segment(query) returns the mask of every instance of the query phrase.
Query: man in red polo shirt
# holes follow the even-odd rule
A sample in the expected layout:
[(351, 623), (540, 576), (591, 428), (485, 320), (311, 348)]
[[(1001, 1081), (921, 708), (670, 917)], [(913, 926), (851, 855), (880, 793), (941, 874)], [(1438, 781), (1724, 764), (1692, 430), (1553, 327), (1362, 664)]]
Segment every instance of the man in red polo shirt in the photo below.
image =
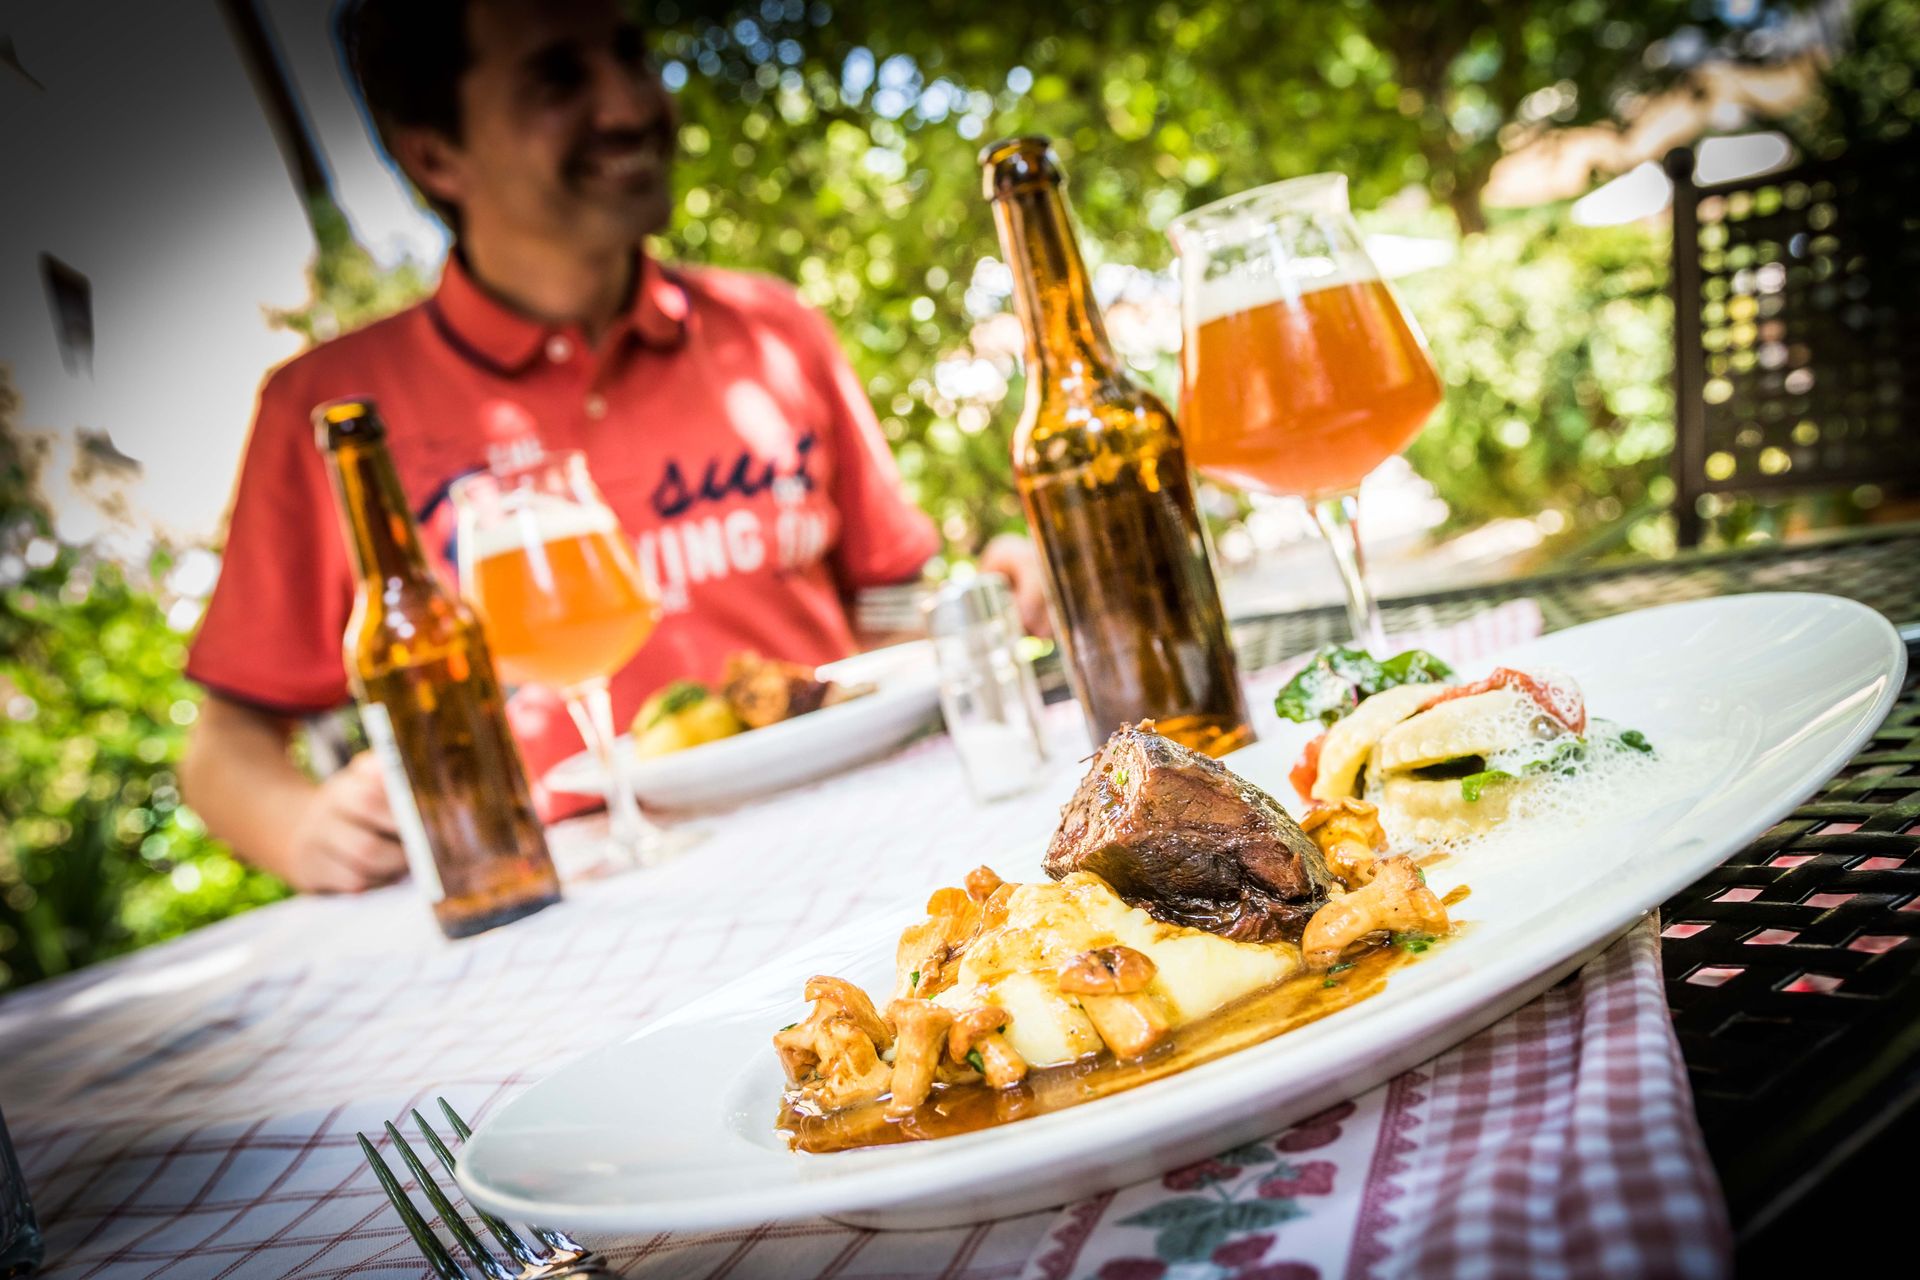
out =
[[(670, 220), (674, 104), (650, 66), (642, 35), (608, 0), (367, 0), (342, 14), (342, 34), (371, 114), (389, 151), (455, 233), (456, 245), (432, 299), (295, 358), (265, 381), (240, 478), (222, 573), (187, 666), (208, 692), (182, 771), (188, 795), (211, 829), (251, 860), (306, 890), (355, 890), (396, 878), (405, 866), (375, 764), (365, 755), (317, 785), (290, 761), (285, 748), (298, 718), (341, 706), (349, 693), (340, 647), (355, 587), (350, 560), (308, 416), (314, 404), (348, 395), (380, 404), (400, 478), (433, 550), (451, 572), (449, 482), (530, 446), (582, 450), (664, 604), (661, 626), (612, 686), (618, 715), (630, 716), (646, 693), (674, 678), (712, 679), (736, 649), (815, 664), (854, 650), (845, 601), (862, 589), (914, 580), (939, 543), (931, 523), (906, 499), (870, 406), (827, 325), (781, 284), (757, 276), (662, 267), (640, 247)], [(566, 805), (536, 786), (541, 773), (581, 744), (552, 692), (526, 688), (509, 709), (538, 798), (549, 817)], [(1032, 595), (1032, 559), (1015, 551), (997, 554)]]

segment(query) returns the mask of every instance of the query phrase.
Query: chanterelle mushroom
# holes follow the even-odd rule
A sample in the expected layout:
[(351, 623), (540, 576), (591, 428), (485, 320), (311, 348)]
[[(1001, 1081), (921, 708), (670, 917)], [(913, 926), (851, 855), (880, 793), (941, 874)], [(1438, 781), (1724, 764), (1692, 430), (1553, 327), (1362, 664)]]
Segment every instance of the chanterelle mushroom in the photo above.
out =
[(1161, 1006), (1146, 992), (1158, 969), (1150, 957), (1132, 948), (1117, 945), (1090, 950), (1075, 957), (1060, 967), (1058, 983), (1060, 992), (1076, 996), (1098, 1035), (1121, 1058), (1139, 1057), (1160, 1042), (1169, 1033), (1170, 1021)]
[(894, 1042), (893, 1032), (880, 1019), (863, 991), (841, 979), (821, 976), (810, 979), (804, 993), (814, 1004), (807, 1018), (780, 1031), (773, 1039), (789, 1081), (799, 1093), (830, 1111), (875, 1098), (888, 1088), (891, 1071), (879, 1055)]
[(888, 1006), (887, 1015), (896, 1030), (896, 1049), (891, 1078), (891, 1099), (886, 1109), (889, 1115), (902, 1116), (917, 1108), (929, 1096), (953, 1020), (950, 1012), (925, 999), (896, 999)]
[(1386, 849), (1388, 841), (1374, 805), (1365, 801), (1349, 797), (1334, 803), (1315, 805), (1301, 821), (1300, 826), (1319, 845), (1333, 873), (1351, 889), (1360, 887), (1372, 879), (1377, 854)]
[(1444, 904), (1425, 885), (1410, 858), (1399, 856), (1376, 861), (1373, 878), (1363, 887), (1335, 899), (1315, 913), (1307, 925), (1301, 940), (1303, 958), (1309, 969), (1324, 970), (1336, 963), (1343, 950), (1369, 932), (1385, 930), (1443, 933), (1450, 927)]
[(961, 889), (946, 887), (934, 891), (927, 904), (928, 919), (903, 931), (896, 952), (896, 975), (894, 998), (929, 998), (952, 984), (952, 967), (978, 930), (982, 916), (982, 906)]
[(1028, 1065), (1001, 1033), (1009, 1020), (1009, 1014), (1001, 1007), (988, 1005), (976, 1008), (956, 1016), (948, 1033), (948, 1051), (954, 1061), (967, 1063), (978, 1069), (990, 1087), (1002, 1088), (1016, 1084), (1027, 1075)]
[(982, 865), (967, 874), (964, 881), (967, 894), (973, 901), (983, 903), (1005, 882), (989, 867)]

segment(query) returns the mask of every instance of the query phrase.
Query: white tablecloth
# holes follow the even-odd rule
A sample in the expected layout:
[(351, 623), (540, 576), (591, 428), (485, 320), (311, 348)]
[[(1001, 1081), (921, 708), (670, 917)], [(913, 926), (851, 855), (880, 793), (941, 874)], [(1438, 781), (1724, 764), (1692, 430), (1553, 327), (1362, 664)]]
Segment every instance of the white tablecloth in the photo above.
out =
[[(362, 1160), (354, 1138), (442, 1094), (473, 1120), (561, 1064), (847, 920), (882, 909), (910, 912), (930, 890), (1007, 850), (1044, 841), (1082, 770), (1087, 740), (1071, 704), (1050, 711), (1054, 761), (1033, 792), (986, 807), (971, 802), (950, 743), (931, 735), (872, 767), (687, 824), (706, 835), (682, 860), (643, 872), (569, 886), (565, 902), (517, 924), (457, 943), (444, 941), (411, 888), (278, 903), (146, 952), (20, 993), (0, 1004), (0, 1096), (46, 1230), (50, 1273), (64, 1277), (418, 1276), (426, 1271)], [(1445, 1123), (1449, 1079), (1486, 1080), (1441, 1059), (1335, 1114), (1113, 1198), (954, 1231), (873, 1234), (818, 1221), (688, 1237), (596, 1242), (635, 1276), (1304, 1276), (1296, 1263), (1261, 1265), (1271, 1250), (1295, 1249), (1355, 1275), (1403, 1271), (1418, 1258), (1420, 1228), (1467, 1203), (1448, 1200), (1414, 1223), (1388, 1212), (1390, 1195), (1424, 1195), (1409, 1127)], [(1639, 1108), (1646, 1103), (1593, 1073), (1603, 1055), (1582, 1049), (1581, 1010), (1619, 1006), (1636, 979), (1654, 1065), (1679, 1071), (1659, 995), (1650, 934), (1630, 965), (1624, 952), (1590, 1001), (1572, 986), (1562, 1014), (1506, 1029), (1487, 1061), (1527, 1057), (1530, 1036), (1558, 1035), (1560, 1067), (1531, 1079), (1554, 1100), (1586, 1087)], [(1654, 1072), (1653, 1101), (1664, 1104), (1653, 1196), (1675, 1203), (1653, 1226), (1697, 1225), (1700, 1246), (1683, 1269), (1708, 1275), (1724, 1255), (1725, 1226), (1686, 1105), (1685, 1084)], [(1510, 1228), (1554, 1252), (1564, 1223), (1489, 1219), (1505, 1201), (1496, 1193), (1460, 1227), (1459, 1273), (1484, 1270), (1471, 1242)], [(1538, 631), (1538, 610), (1517, 601), (1439, 639), (1477, 653)], [(1569, 1137), (1500, 1094), (1516, 1151)], [(1206, 1224), (1159, 1228), (1197, 1189), (1224, 1206)], [(597, 837), (596, 818), (554, 832), (562, 865)], [(1255, 681), (1258, 723), (1271, 724), (1272, 677)], [(1171, 1234), (1203, 1260), (1168, 1271)], [(1621, 1209), (1607, 1198), (1575, 1226)]]

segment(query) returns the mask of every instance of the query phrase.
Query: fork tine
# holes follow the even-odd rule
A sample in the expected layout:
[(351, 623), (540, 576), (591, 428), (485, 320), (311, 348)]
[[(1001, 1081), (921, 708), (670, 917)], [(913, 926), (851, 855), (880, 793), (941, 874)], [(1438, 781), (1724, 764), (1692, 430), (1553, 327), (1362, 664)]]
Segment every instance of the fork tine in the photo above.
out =
[(440, 1189), (429, 1171), (392, 1123), (386, 1122), (386, 1132), (410, 1169), (444, 1224), (472, 1261), (491, 1280), (514, 1280), (514, 1273), (503, 1266), (494, 1258)]
[[(526, 1224), (529, 1231), (549, 1250), (583, 1255), (589, 1252), (584, 1246), (565, 1233), (531, 1224)], [(471, 1131), (467, 1124), (453, 1109), (444, 1097), (437, 1097), (438, 1105), (464, 1146), (471, 1136)]]
[(399, 1214), (410, 1235), (440, 1280), (472, 1280), (432, 1233), (405, 1194), (396, 1178), (363, 1132), (358, 1137), (361, 1148), (383, 1189)]
[[(523, 1266), (538, 1266), (544, 1261), (523, 1238), (503, 1220), (475, 1207), (482, 1221), (494, 1238)], [(454, 1157), (418, 1110), (414, 1109), (411, 1114), (417, 1128), (447, 1174), (452, 1177), (456, 1169)]]

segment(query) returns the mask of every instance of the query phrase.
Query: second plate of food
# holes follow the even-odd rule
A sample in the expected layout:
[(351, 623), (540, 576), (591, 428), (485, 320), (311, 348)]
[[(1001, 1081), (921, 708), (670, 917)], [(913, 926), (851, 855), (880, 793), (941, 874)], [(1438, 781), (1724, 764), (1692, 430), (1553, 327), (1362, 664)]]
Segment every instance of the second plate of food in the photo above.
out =
[[(938, 680), (930, 645), (920, 640), (868, 652), (825, 665), (808, 674), (823, 688), (803, 689), (814, 705), (805, 711), (765, 706), (781, 699), (780, 663), (762, 663), (742, 679), (739, 695), (749, 715), (784, 716), (747, 729), (736, 718), (721, 687), (706, 690), (689, 704), (690, 686), (661, 691), (638, 716), (640, 735), (622, 733), (617, 748), (627, 755), (631, 784), (644, 806), (670, 810), (714, 808), (734, 804), (843, 771), (890, 752), (938, 721)], [(583, 751), (555, 765), (543, 779), (554, 790), (604, 796), (610, 781), (592, 753)], [(654, 746), (667, 730), (682, 729), (693, 744), (655, 755), (639, 756), (636, 743), (650, 736)], [(711, 732), (709, 710), (725, 720), (721, 736), (697, 740)]]
[(705, 1229), (826, 1214), (863, 1226), (934, 1227), (1033, 1210), (1136, 1181), (1268, 1133), (1427, 1059), (1535, 995), (1787, 813), (1851, 757), (1897, 697), (1906, 655), (1891, 625), (1866, 607), (1833, 597), (1779, 594), (1666, 606), (1563, 631), (1456, 674), (1335, 656), (1290, 688), (1290, 709), (1302, 720), (1215, 765), (1141, 730), (1122, 730), (1095, 756), (1058, 828), (984, 870), (953, 867), (930, 899), (831, 935), (566, 1067), (490, 1116), (463, 1153), (457, 1177), (473, 1202), (510, 1218), (606, 1232)]

